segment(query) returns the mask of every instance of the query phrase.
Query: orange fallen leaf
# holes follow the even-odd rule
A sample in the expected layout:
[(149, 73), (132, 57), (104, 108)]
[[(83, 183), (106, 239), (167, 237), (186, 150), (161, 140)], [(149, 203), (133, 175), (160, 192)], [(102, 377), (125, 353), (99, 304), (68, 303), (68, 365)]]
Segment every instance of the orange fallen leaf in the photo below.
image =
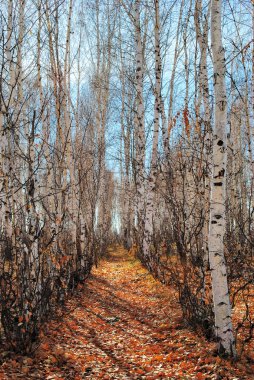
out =
[(51, 356), (50, 359), (51, 363), (55, 364), (55, 363), (59, 362), (58, 361), (55, 356)]
[(24, 374), (28, 374), (30, 370), (30, 368), (29, 367), (23, 366), (21, 369), (21, 370)]
[(13, 368), (15, 368), (19, 367), (19, 364), (16, 360), (12, 360), (9, 362)]
[(196, 374), (196, 380), (205, 380), (205, 375), (203, 373), (199, 372)]
[(50, 347), (48, 343), (42, 343), (40, 346), (41, 349), (45, 350), (49, 350)]

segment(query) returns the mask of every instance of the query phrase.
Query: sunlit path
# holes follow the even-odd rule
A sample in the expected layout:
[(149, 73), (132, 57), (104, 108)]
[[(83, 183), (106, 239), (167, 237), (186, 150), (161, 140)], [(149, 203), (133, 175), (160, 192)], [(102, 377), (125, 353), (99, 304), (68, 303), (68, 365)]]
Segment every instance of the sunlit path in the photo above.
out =
[[(110, 250), (108, 257), (101, 262), (98, 268), (94, 268), (91, 276), (84, 285), (80, 286), (75, 296), (67, 301), (63, 311), (59, 309), (57, 319), (49, 323), (41, 336), (41, 343), (34, 357), (18, 357), (5, 361), (0, 372), (0, 379), (62, 379), (76, 380), (87, 379), (151, 379), (195, 379), (199, 380), (212, 379), (252, 379), (250, 372), (244, 376), (242, 366), (233, 368), (228, 361), (225, 366), (223, 360), (213, 356), (215, 345), (198, 336), (182, 324), (180, 309), (177, 304), (173, 291), (156, 281), (152, 277), (133, 256), (120, 247), (115, 250)], [(251, 371), (251, 367), (243, 370)]]

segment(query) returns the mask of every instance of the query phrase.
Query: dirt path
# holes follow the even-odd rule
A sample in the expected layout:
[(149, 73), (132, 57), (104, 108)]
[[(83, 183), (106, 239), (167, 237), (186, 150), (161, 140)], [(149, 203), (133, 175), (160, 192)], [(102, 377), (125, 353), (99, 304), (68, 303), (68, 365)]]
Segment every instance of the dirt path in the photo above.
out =
[(0, 379), (41, 379), (45, 380), (62, 379), (76, 380), (87, 379), (189, 379), (235, 379), (252, 379), (251, 369), (242, 368), (240, 364), (231, 364), (213, 356), (214, 344), (208, 344), (206, 340), (183, 326), (179, 307), (176, 302), (173, 291), (154, 280), (140, 264), (140, 263), (121, 248), (111, 253), (108, 259), (101, 262), (99, 268), (93, 270), (92, 275), (85, 285), (80, 286), (75, 296), (68, 301), (58, 320), (53, 321), (48, 324), (41, 340), (41, 345), (33, 358), (15, 357), (4, 362), (0, 371)]

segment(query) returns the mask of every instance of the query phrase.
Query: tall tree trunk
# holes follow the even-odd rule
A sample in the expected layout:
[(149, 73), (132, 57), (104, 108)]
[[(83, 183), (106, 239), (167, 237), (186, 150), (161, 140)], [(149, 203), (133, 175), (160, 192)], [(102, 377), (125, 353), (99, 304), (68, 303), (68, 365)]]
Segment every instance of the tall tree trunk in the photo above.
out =
[(227, 102), (225, 80), (225, 64), (224, 49), (222, 45), (221, 6), (221, 0), (212, 0), (211, 17), (211, 34), (214, 76), (215, 110), (215, 123), (213, 137), (213, 151), (212, 155), (213, 169), (211, 184), (211, 197), (209, 243), (209, 255), (212, 280), (212, 286), (214, 307), (215, 319), (215, 330), (218, 341), (218, 352), (232, 356), (236, 355), (231, 316), (231, 306), (229, 296), (227, 277), (227, 271), (224, 252), (225, 218), (226, 170), (227, 148), (227, 134), (226, 130), (227, 124)]
[(144, 74), (143, 51), (143, 46), (142, 41), (140, 20), (141, 6), (140, 0), (136, 0), (134, 7), (135, 42), (136, 54), (136, 78), (135, 82), (136, 90), (136, 123), (135, 127), (136, 147), (136, 155), (135, 159), (136, 167), (136, 178), (137, 200), (137, 215), (138, 231), (139, 239), (141, 239), (140, 243), (142, 243), (144, 216), (145, 183), (145, 174), (144, 170), (145, 160), (145, 127), (143, 93), (143, 78)]
[(150, 263), (155, 258), (151, 256), (151, 246), (153, 237), (154, 229), (154, 217), (155, 199), (156, 183), (158, 163), (158, 140), (160, 120), (161, 96), (161, 66), (160, 43), (160, 15), (159, 0), (154, 0), (155, 8), (155, 25), (154, 29), (155, 45), (155, 92), (154, 115), (154, 123), (152, 153), (150, 168), (150, 172), (147, 183), (147, 195), (145, 217), (144, 235), (143, 242), (143, 247), (144, 255), (149, 258)]

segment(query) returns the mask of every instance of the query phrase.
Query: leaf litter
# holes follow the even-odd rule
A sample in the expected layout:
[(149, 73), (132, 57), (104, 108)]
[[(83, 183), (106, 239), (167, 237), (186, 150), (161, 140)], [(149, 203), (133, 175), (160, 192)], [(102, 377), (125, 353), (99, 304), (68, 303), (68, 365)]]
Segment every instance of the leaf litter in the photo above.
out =
[(155, 280), (132, 254), (120, 247), (110, 250), (108, 257), (102, 260), (98, 268), (94, 268), (90, 277), (83, 285), (79, 286), (75, 294), (67, 300), (65, 306), (57, 310), (56, 315), (44, 328), (40, 335), (40, 343), (31, 358), (4, 352), (0, 352), (1, 363), (0, 380), (22, 379), (65, 380), (99, 379), (110, 380), (126, 379), (141, 380), (167, 379), (196, 380), (254, 380), (254, 365), (243, 358), (237, 362), (221, 359), (215, 355), (215, 342), (209, 342), (183, 323), (180, 309), (174, 289), (168, 287)]

